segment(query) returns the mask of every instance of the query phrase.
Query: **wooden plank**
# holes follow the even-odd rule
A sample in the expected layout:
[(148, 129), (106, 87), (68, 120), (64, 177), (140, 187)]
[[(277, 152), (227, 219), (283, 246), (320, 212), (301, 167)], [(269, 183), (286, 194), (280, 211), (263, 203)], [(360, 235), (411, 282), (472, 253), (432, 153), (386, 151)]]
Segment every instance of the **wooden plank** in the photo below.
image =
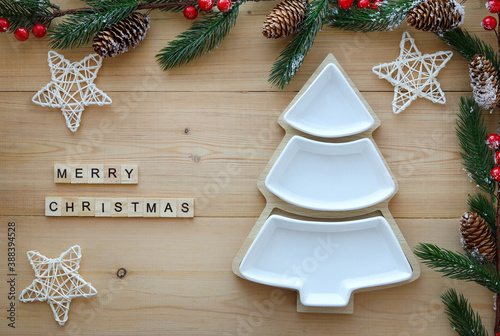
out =
[[(243, 6), (235, 28), (217, 49), (188, 65), (164, 73), (157, 67), (155, 56), (168, 42), (192, 23), (177, 13), (165, 14), (155, 13), (146, 39), (136, 48), (125, 55), (105, 60), (96, 82), (105, 92), (130, 91), (130, 98), (137, 99), (143, 95), (139, 92), (162, 91), (188, 91), (192, 92), (207, 91), (280, 91), (271, 87), (267, 80), (274, 60), (290, 40), (267, 40), (260, 34), (265, 16), (275, 5), (273, 1), (257, 3), (248, 3)], [(340, 32), (326, 26), (318, 36), (304, 64), (285, 91), (297, 91), (307, 80), (328, 53), (333, 53), (343, 65), (361, 91), (392, 91), (392, 86), (380, 80), (371, 72), (371, 68), (380, 63), (391, 61), (399, 55), (399, 42), (404, 31), (410, 31), (421, 51), (427, 53), (450, 49), (435, 36), (426, 32), (419, 32), (402, 23), (399, 28), (391, 32), (365, 34)], [(46, 60), (48, 50), (46, 39), (31, 39), (26, 43), (18, 43), (11, 34), (2, 38), (5, 47), (0, 48), (0, 58), (6, 64), (17, 64), (3, 68), (2, 75), (6, 78), (23, 78), (19, 81), (7, 80), (0, 82), (0, 91), (38, 91), (51, 79)], [(445, 91), (462, 91), (470, 89), (466, 64), (457, 53), (439, 78)], [(486, 13), (483, 6), (468, 3), (465, 27), (491, 43), (495, 43), (495, 35), (482, 30), (480, 23)], [(89, 47), (61, 51), (70, 61), (78, 61), (94, 51)], [(211, 81), (209, 86), (203, 78)], [(77, 8), (82, 4), (73, 3)]]
[[(2, 231), (7, 232), (7, 222), (15, 221), (17, 230), (17, 292), (29, 285), (34, 277), (25, 254), (29, 250), (35, 249), (49, 257), (56, 257), (72, 245), (79, 244), (83, 253), (80, 275), (98, 289), (99, 295), (89, 299), (76, 299), (72, 302), (68, 323), (63, 329), (53, 320), (50, 308), (46, 303), (16, 303), (17, 315), (17, 326), (15, 330), (8, 329), (5, 323), (0, 324), (0, 333), (22, 335), (55, 334), (76, 330), (80, 333), (100, 335), (135, 335), (139, 333), (187, 335), (237, 335), (248, 323), (254, 335), (284, 334), (289, 335), (302, 335), (305, 329), (309, 335), (330, 335), (333, 329), (339, 335), (387, 334), (394, 335), (433, 334), (447, 336), (456, 335), (448, 325), (439, 297), (447, 288), (454, 287), (464, 293), (481, 316), (485, 325), (491, 327), (493, 323), (492, 294), (478, 285), (446, 279), (424, 266), (419, 280), (405, 286), (355, 294), (354, 315), (300, 314), (295, 312), (296, 293), (288, 290), (282, 290), (276, 295), (275, 288), (253, 283), (235, 276), (230, 269), (231, 260), (257, 218), (193, 218), (187, 226), (181, 218), (169, 219), (167, 226), (162, 219), (125, 218), (119, 221), (102, 218), (16, 217), (0, 217)], [(411, 247), (418, 242), (431, 242), (452, 250), (461, 250), (458, 235), (458, 219), (395, 219)], [(122, 279), (116, 278), (118, 268), (125, 268), (128, 274)], [(0, 260), (0, 272), (6, 273), (6, 258)], [(0, 292), (7, 293), (7, 282), (1, 281)], [(269, 300), (273, 297), (281, 299), (271, 307)], [(0, 240), (0, 249), (6, 249), (6, 240)], [(7, 296), (3, 295), (0, 300), (5, 307)]]
[[(88, 108), (83, 115), (82, 126), (75, 135), (68, 131), (58, 110), (39, 108), (21, 99), (24, 93), (0, 93), (0, 101), (4, 101), (6, 113), (0, 126), (4, 140), (0, 145), (3, 156), (3, 173), (0, 180), (5, 191), (0, 197), (1, 204), (0, 215), (43, 215), (45, 196), (134, 197), (155, 196), (169, 198), (193, 197), (197, 199), (197, 216), (258, 216), (264, 207), (264, 200), (256, 188), (257, 179), (284, 135), (276, 120), (293, 97), (294, 93), (232, 93), (222, 94), (200, 93), (201, 99), (193, 102), (189, 108), (183, 103), (191, 97), (191, 93), (146, 93), (149, 109), (143, 112), (140, 104), (132, 104), (127, 116), (123, 118), (124, 108), (121, 102), (126, 101), (127, 93), (116, 93), (115, 104), (110, 107)], [(397, 217), (451, 217), (465, 211), (467, 194), (478, 191), (462, 170), (457, 138), (454, 133), (455, 121), (460, 93), (447, 93), (448, 105), (438, 105), (422, 99), (415, 100), (405, 112), (395, 116), (391, 110), (392, 93), (363, 93), (381, 121), (381, 125), (374, 133), (374, 139), (397, 179), (400, 189), (389, 205), (391, 212)], [(53, 183), (53, 163), (70, 162), (138, 162), (141, 168), (141, 182), (137, 185), (57, 185)], [(495, 131), (497, 123), (495, 115), (486, 115), (491, 131)], [(20, 113), (33, 122), (19, 123)], [(167, 108), (163, 103), (166, 98), (170, 102)]]

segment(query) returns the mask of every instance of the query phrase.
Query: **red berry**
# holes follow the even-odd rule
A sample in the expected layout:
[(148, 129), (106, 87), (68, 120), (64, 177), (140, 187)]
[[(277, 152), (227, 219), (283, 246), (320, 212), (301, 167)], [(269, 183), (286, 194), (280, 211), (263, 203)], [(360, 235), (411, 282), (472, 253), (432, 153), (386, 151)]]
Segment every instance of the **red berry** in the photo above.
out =
[(213, 7), (213, 0), (199, 0), (199, 2), (198, 4), (201, 10), (206, 11), (210, 11)]
[(379, 9), (383, 4), (383, 0), (378, 0), (374, 1), (374, 2), (371, 7), (372, 9), (378, 11)]
[(217, 8), (222, 12), (226, 12), (230, 10), (232, 7), (232, 5), (231, 0), (218, 0), (217, 4)]
[(20, 41), (26, 41), (29, 37), (29, 32), (26, 28), (22, 27), (18, 27), (20, 28), (17, 28), (14, 34), (16, 39)]
[(494, 167), (491, 171), (490, 173), (492, 177), (496, 182), (500, 182), (500, 167)]
[(358, 0), (357, 7), (361, 9), (365, 9), (371, 6), (371, 1), (369, 0)]
[(32, 32), (35, 37), (40, 38), (44, 37), (46, 35), (47, 29), (43, 24), (38, 23), (34, 25), (32, 29)]
[(500, 146), (500, 135), (495, 133), (488, 135), (486, 142), (487, 146), (491, 148), (492, 149), (498, 149)]
[(495, 164), (500, 165), (500, 151), (499, 151), (495, 153), (494, 160)]
[(487, 10), (491, 13), (496, 13), (500, 12), (500, 0), (489, 0), (486, 4), (486, 6)]
[(490, 16), (488, 16), (484, 18), (481, 24), (484, 29), (487, 30), (491, 30), (495, 29), (497, 25), (497, 21), (494, 17)]
[(4, 18), (0, 18), (0, 32), (6, 32), (10, 26), (10, 25), (9, 21)]
[(339, 6), (343, 9), (347, 10), (348, 9), (352, 6), (353, 2), (353, 0), (339, 0)]
[(194, 20), (198, 15), (198, 10), (193, 6), (188, 6), (184, 9), (183, 13), (185, 18), (189, 20)]

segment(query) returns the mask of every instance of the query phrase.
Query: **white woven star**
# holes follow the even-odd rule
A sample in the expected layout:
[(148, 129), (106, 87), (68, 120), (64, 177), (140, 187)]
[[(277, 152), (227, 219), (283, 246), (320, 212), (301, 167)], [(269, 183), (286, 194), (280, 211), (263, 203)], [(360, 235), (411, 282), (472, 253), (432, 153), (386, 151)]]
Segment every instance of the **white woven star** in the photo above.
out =
[(50, 305), (54, 314), (54, 318), (60, 325), (64, 325), (68, 318), (69, 307), (72, 299), (78, 297), (89, 297), (97, 294), (96, 289), (83, 279), (78, 273), (80, 261), (82, 256), (80, 246), (75, 245), (55, 259), (50, 259), (35, 251), (28, 251), (27, 255), (35, 273), (36, 278), (31, 285), (22, 291), (19, 298), (20, 302), (47, 301)]
[(435, 103), (445, 104), (446, 100), (445, 95), (441, 88), (439, 83), (436, 78), (439, 72), (453, 56), (453, 51), (440, 51), (433, 54), (422, 54), (415, 45), (415, 40), (410, 36), (408, 32), (405, 32), (400, 43), (401, 52), (399, 56), (395, 61), (378, 65), (371, 70), (382, 79), (385, 79), (395, 86), (394, 91), (394, 99), (392, 104), (394, 113), (398, 114), (411, 104), (412, 101), (419, 97), (428, 99)]
[(100, 106), (113, 103), (107, 94), (102, 91), (93, 83), (102, 64), (102, 58), (96, 54), (89, 55), (80, 62), (71, 63), (61, 55), (51, 50), (48, 54), (48, 61), (51, 73), (51, 81), (31, 99), (33, 102), (42, 106), (61, 108), (68, 127), (72, 132), (76, 132), (80, 124), (81, 115), (85, 107), (92, 104), (96, 104)]

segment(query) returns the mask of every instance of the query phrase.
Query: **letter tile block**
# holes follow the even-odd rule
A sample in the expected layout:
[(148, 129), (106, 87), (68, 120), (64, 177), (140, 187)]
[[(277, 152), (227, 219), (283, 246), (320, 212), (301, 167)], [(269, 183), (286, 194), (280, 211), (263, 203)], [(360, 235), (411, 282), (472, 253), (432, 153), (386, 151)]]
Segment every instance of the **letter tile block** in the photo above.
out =
[(61, 207), (62, 199), (59, 197), (46, 197), (45, 202), (45, 216), (61, 216)]
[(121, 165), (121, 183), (124, 184), (138, 184), (138, 165)]
[(111, 217), (111, 199), (109, 198), (96, 198), (95, 201), (95, 217)]
[(164, 198), (160, 199), (160, 217), (177, 217), (177, 199), (173, 198)]
[(104, 182), (104, 165), (100, 164), (89, 164), (88, 166), (87, 164), (88, 170), (87, 174), (88, 176), (88, 183), (91, 184), (103, 184)]
[(111, 199), (111, 217), (127, 217), (128, 215), (128, 200), (125, 198), (119, 198), (117, 199)]
[(83, 183), (87, 183), (88, 181), (87, 171), (88, 169), (87, 165), (71, 165), (71, 183), (78, 184)]
[(75, 217), (79, 215), (79, 211), (78, 206), (79, 206), (78, 202), (78, 198), (62, 198), (61, 205), (61, 216), (64, 216)]
[(140, 198), (129, 198), (128, 201), (128, 217), (143, 217), (143, 206), (144, 200)]
[(186, 198), (182, 199), (177, 199), (177, 217), (194, 217), (194, 199), (192, 198)]
[(57, 183), (71, 183), (71, 169), (70, 165), (60, 164), (55, 164), (54, 167), (54, 182)]
[(94, 217), (95, 215), (95, 202), (94, 198), (78, 198), (79, 210), (79, 217)]
[(144, 199), (143, 212), (143, 217), (159, 217), (160, 213), (160, 199)]
[(104, 183), (107, 184), (117, 184), (121, 183), (121, 169), (120, 165), (104, 165)]

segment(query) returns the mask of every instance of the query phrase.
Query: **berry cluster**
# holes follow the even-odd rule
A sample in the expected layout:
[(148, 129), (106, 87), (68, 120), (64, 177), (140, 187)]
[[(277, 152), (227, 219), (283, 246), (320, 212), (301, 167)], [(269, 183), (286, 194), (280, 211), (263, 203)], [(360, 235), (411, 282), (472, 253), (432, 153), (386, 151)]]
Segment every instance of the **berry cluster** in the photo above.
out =
[[(358, 9), (369, 9), (378, 10), (380, 5), (382, 5), (383, 1), (384, 0), (375, 0), (372, 4), (372, 0), (358, 0), (357, 5)], [(339, 0), (339, 6), (343, 9), (349, 9), (353, 4), (354, 0)]]
[[(495, 154), (494, 159), (494, 161), (496, 165), (500, 165), (500, 151), (497, 151), (500, 147), (500, 135), (496, 133), (492, 133), (494, 134), (491, 134), (487, 137), (486, 142), (487, 146), (491, 148), (492, 149), (497, 150)], [(497, 166), (492, 169), (490, 173), (492, 177), (496, 182), (500, 182), (500, 167)]]
[[(43, 24), (39, 23), (36, 23), (32, 28), (32, 32), (35, 37), (41, 38), (45, 36), (47, 31), (47, 29)], [(15, 38), (20, 41), (26, 41), (29, 37), (29, 32), (27, 28), (23, 27), (18, 27), (14, 33)], [(0, 18), (0, 32), (7, 32), (10, 26), (10, 24), (8, 20), (4, 18)]]
[[(198, 7), (203, 11), (209, 11), (213, 8), (214, 2), (213, 0), (199, 0), (197, 7), (193, 6), (193, 5), (185, 7), (183, 13), (185, 18), (189, 20), (194, 20), (198, 15)], [(231, 0), (217, 0), (217, 7), (221, 12), (225, 12), (229, 11), (232, 7)], [(370, 0), (365, 0), (368, 1)]]
[[(483, 19), (483, 20), (481, 24), (484, 29), (487, 30), (494, 30), (497, 26), (497, 19), (496, 19), (492, 16), (488, 16)], [(500, 12), (500, 0), (490, 0), (486, 2), (486, 7), (489, 12), (493, 14), (498, 13)]]

